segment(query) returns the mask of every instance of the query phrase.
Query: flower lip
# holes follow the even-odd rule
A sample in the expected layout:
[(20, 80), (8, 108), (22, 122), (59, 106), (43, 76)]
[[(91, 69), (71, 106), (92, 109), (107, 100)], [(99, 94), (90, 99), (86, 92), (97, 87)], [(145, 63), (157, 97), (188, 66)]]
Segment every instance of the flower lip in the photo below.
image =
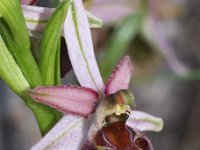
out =
[(109, 125), (104, 126), (103, 128), (99, 130), (95, 136), (93, 141), (87, 142), (82, 149), (82, 150), (91, 149), (102, 148), (104, 149), (119, 150), (125, 149), (130, 150), (153, 150), (152, 144), (151, 143), (149, 139), (140, 132), (131, 128), (127, 126), (126, 126), (124, 121), (117, 121), (119, 122), (115, 122)]

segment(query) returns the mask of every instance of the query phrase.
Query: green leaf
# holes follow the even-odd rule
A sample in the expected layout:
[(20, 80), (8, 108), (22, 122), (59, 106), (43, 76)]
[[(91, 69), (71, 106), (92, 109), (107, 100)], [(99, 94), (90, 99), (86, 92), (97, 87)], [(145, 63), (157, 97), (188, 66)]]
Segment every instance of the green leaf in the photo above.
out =
[(60, 57), (61, 53), (60, 55), (61, 47), (61, 38), (59, 44), (58, 42), (57, 53), (56, 58), (56, 62), (55, 71), (56, 69), (55, 74), (55, 84), (57, 85), (61, 84), (61, 70)]
[(5, 81), (14, 92), (19, 95), (25, 91), (30, 88), (30, 87), (27, 81), (23, 75), (19, 67), (16, 63), (12, 55), (7, 48), (3, 40), (1, 34), (0, 37), (0, 74), (1, 78)]
[(0, 7), (0, 13), (3, 18), (8, 24), (10, 28), (14, 38), (18, 45), (20, 45), (20, 49), (25, 50), (30, 49), (30, 44), (28, 32), (22, 12), (21, 7), (19, 1), (20, 0), (1, 0)]
[(42, 85), (42, 82), (39, 70), (35, 61), (31, 53), (23, 52), (20, 48), (20, 47), (16, 42), (13, 37), (11, 32), (10, 31), (8, 26), (4, 20), (2, 19), (0, 19), (0, 33), (8, 49), (11, 53), (16, 61), (26, 79), (29, 83), (31, 87), (34, 87), (38, 85)]
[[(34, 87), (42, 84), (42, 82), (40, 74), (39, 69), (33, 56), (30, 49), (30, 41), (27, 28), (26, 27), (25, 20), (23, 16), (21, 8), (19, 2), (19, 0), (1, 0), (0, 7), (0, 13), (2, 17), (1, 23), (1, 33), (5, 35), (4, 37), (6, 44), (8, 48), (12, 48), (12, 53), (21, 70), (31, 87)], [(14, 41), (12, 46), (11, 47), (10, 40)], [(2, 21), (3, 20), (6, 22)]]
[(106, 50), (103, 56), (100, 64), (100, 68), (103, 76), (103, 79), (106, 80), (109, 76), (117, 63), (123, 56), (125, 52), (126, 52), (131, 41), (137, 34), (140, 28), (140, 24), (142, 19), (142, 14), (135, 14), (124, 19), (116, 28), (108, 42), (108, 44), (106, 48)]
[(30, 86), (28, 83), (19, 67), (15, 61), (11, 53), (7, 48), (3, 40), (1, 34), (0, 36), (0, 76), (16, 94), (22, 98), (29, 107), (30, 108), (31, 108), (38, 122), (41, 132), (43, 135), (49, 130), (50, 130), (53, 125), (57, 122), (56, 118), (52, 114), (52, 109), (47, 106), (40, 104), (32, 100), (32, 99), (27, 93), (27, 92), (30, 88)]
[(21, 96), (25, 101), (27, 106), (31, 109), (35, 116), (39, 126), (41, 134), (44, 135), (57, 123), (58, 119), (58, 116), (60, 116), (56, 114), (54, 109), (40, 103), (35, 102), (28, 94), (27, 92), (24, 92), (22, 96)]
[[(40, 51), (39, 61), (39, 65), (44, 83), (44, 85), (57, 85), (61, 83), (60, 78), (61, 78), (60, 73), (60, 46), (62, 30), (64, 23), (65, 20), (67, 15), (68, 9), (72, 1), (73, 0), (66, 0), (61, 3), (60, 3), (56, 9), (53, 13), (47, 24), (46, 28), (45, 28), (41, 43), (40, 44), (40, 48), (39, 53)], [(57, 119), (58, 121), (62, 115), (62, 114), (55, 110), (54, 111), (55, 115)]]
[[(43, 85), (43, 84), (39, 69), (35, 60), (34, 59), (30, 50), (30, 43), (28, 33), (26, 28), (25, 21), (22, 14), (20, 5), (18, 1), (19, 0), (7, 1), (3, 0), (0, 4), (0, 13), (3, 18), (2, 20), (1, 18), (1, 23), (0, 32), (3, 37), (5, 44), (9, 50), (13, 58), (13, 60), (16, 64), (28, 82), (30, 87), (25, 91), (23, 92), (17, 93), (15, 89), (13, 89), (12, 84), (15, 84), (15, 81), (11, 80), (7, 80), (7, 78), (13, 79), (12, 71), (10, 74), (3, 75), (4, 79), (11, 88), (12, 89), (25, 100), (25, 101), (28, 106), (33, 112), (38, 122), (41, 132), (43, 135), (50, 130), (53, 125), (57, 122), (58, 118), (57, 119), (57, 114), (55, 114), (54, 109), (51, 108), (42, 104), (40, 104), (32, 100), (27, 94), (27, 90), (31, 87), (31, 88), (39, 85)], [(6, 65), (7, 68), (10, 65)]]
[(66, 0), (59, 4), (59, 5), (51, 17), (48, 23), (44, 32), (40, 46), (40, 51), (39, 66), (41, 71), (42, 77), (44, 81), (44, 85), (54, 85), (56, 84), (57, 76), (56, 78), (58, 71), (56, 70), (60, 67), (57, 67), (59, 59), (57, 58), (60, 54), (58, 50), (59, 45), (60, 43), (63, 25), (67, 15), (68, 9), (72, 1), (73, 0)]

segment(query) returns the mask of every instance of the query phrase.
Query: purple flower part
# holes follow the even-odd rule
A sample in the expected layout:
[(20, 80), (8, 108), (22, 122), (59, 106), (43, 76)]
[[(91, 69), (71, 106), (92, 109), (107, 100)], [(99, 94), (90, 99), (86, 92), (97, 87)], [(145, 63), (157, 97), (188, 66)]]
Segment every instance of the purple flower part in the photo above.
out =
[(135, 13), (135, 12), (132, 7), (125, 7), (120, 5), (118, 6), (113, 5), (115, 6), (104, 5), (106, 6), (100, 6), (102, 7), (96, 6), (94, 6), (89, 10), (98, 17), (102, 19), (103, 20), (105, 25), (110, 25), (118, 21), (131, 14)]
[(21, 4), (24, 5), (32, 5), (36, 4), (37, 0), (21, 0)]
[(38, 34), (41, 36), (40, 34), (42, 33), (50, 17), (55, 9), (53, 8), (41, 7), (35, 6), (21, 5), (23, 12), (24, 18), (25, 16), (26, 24), (30, 34), (35, 36)]
[[(100, 107), (97, 107), (98, 112), (94, 115), (92, 115), (89, 119), (85, 119), (77, 116), (65, 115), (63, 119), (57, 123), (55, 127), (31, 149), (36, 150), (48, 149), (52, 150), (69, 149), (79, 150), (83, 146), (83, 142), (90, 141), (94, 140), (97, 135), (104, 127), (103, 122), (98, 123), (97, 119), (100, 119), (96, 117), (100, 117), (106, 112), (99, 113)], [(106, 145), (109, 149), (111, 145), (123, 146), (127, 146), (131, 149), (135, 149), (136, 150), (148, 148), (148, 150), (152, 150), (153, 149), (150, 143), (140, 132), (142, 130), (147, 130), (159, 131), (152, 127), (151, 124), (155, 125), (158, 120), (147, 114), (142, 112), (132, 111), (129, 119), (127, 124), (121, 122), (119, 126), (115, 128), (111, 127), (109, 129), (105, 127), (105, 133), (108, 137), (111, 144)], [(64, 104), (66, 99), (67, 102), (67, 108), (70, 113), (74, 111), (82, 116), (88, 113), (88, 100), (89, 102), (89, 108), (92, 108), (92, 103), (97, 101), (97, 93), (93, 90), (87, 88), (83, 88), (64, 86), (58, 87), (39, 87), (35, 89), (30, 93), (34, 94), (31, 96), (37, 100), (41, 99), (45, 101), (45, 103), (52, 105), (59, 105), (61, 108), (66, 105)], [(120, 84), (124, 88), (128, 87), (128, 85), (133, 68), (133, 67), (128, 56), (125, 56), (115, 70), (107, 85), (108, 85), (107, 89), (112, 89), (108, 92), (120, 91)], [(126, 142), (118, 143), (116, 141), (118, 137), (110, 138), (110, 133), (115, 134), (113, 131), (117, 130), (117, 132), (120, 132), (119, 127), (124, 129), (129, 131), (127, 132), (122, 132), (121, 138), (127, 138)], [(126, 75), (128, 74), (129, 81), (127, 81), (124, 83), (117, 84), (116, 78), (121, 78), (121, 80), (125, 80), (122, 76), (122, 71)], [(78, 106), (72, 107), (74, 105), (73, 101), (78, 101)], [(131, 137), (132, 133), (136, 133), (138, 136)], [(85, 148), (91, 148), (91, 144), (87, 145), (90, 146)], [(116, 123), (117, 122), (113, 122), (115, 127)], [(114, 89), (114, 86), (119, 87)], [(127, 141), (130, 144), (126, 145)], [(105, 111), (104, 108), (100, 110)], [(100, 146), (105, 146), (102, 145), (99, 142)], [(89, 113), (92, 111), (89, 109)], [(137, 127), (139, 123), (140, 127)], [(75, 98), (75, 100), (72, 99)]]
[(108, 25), (113, 24), (113, 23), (122, 19), (127, 16), (132, 14), (138, 11), (138, 9), (136, 8), (138, 1), (136, 0), (122, 0), (124, 1), (118, 0), (114, 0), (116, 1), (110, 0), (105, 1), (99, 0), (95, 0), (92, 5), (91, 8), (89, 8), (90, 11), (103, 20), (106, 25)]
[(131, 78), (133, 70), (133, 65), (131, 61), (129, 56), (125, 56), (122, 60), (117, 66), (112, 73), (112, 74), (109, 78), (106, 84), (105, 93), (107, 95), (109, 95), (117, 92), (118, 91), (122, 89), (128, 89), (130, 80), (131, 80)]
[(35, 145), (30, 149), (33, 150), (45, 150), (43, 149), (52, 150), (80, 150), (80, 147), (81, 149), (83, 143), (81, 142), (86, 138), (85, 135), (85, 131), (87, 131), (90, 125), (90, 121), (85, 119), (84, 118), (72, 115), (65, 115), (46, 135)]
[(145, 33), (147, 33), (147, 35), (146, 35), (151, 44), (155, 47), (160, 50), (170, 67), (176, 74), (184, 76), (185, 75), (188, 73), (188, 68), (182, 63), (178, 60), (175, 54), (173, 49), (169, 43), (164, 33), (163, 29), (160, 24), (160, 22), (156, 13), (158, 11), (156, 11), (159, 6), (159, 0), (149, 0), (149, 4), (150, 10), (149, 15), (146, 20), (144, 28), (145, 27), (146, 29), (144, 30), (151, 30)]
[(154, 131), (158, 132), (162, 130), (163, 128), (163, 121), (162, 119), (151, 115), (140, 111), (131, 111), (131, 113), (127, 121), (126, 120), (126, 125), (127, 125), (132, 128), (135, 129), (136, 129), (140, 131)]
[[(24, 15), (27, 27), (31, 36), (40, 37), (42, 36), (42, 32), (43, 32), (46, 25), (48, 21), (55, 9), (53, 8), (43, 7), (35, 6), (25, 5), (21, 5), (23, 11), (23, 15)], [(103, 24), (102, 20), (98, 18), (89, 12), (85, 10), (88, 18), (91, 20), (90, 25), (91, 28), (98, 28), (102, 26)]]
[[(143, 136), (136, 138), (134, 142), (136, 147), (137, 148), (139, 149), (137, 150), (153, 150), (153, 146), (151, 142), (148, 137), (147, 137), (143, 135)], [(133, 149), (128, 149), (131, 150), (135, 150)]]
[[(90, 29), (87, 16), (83, 6), (82, 1), (78, 0), (74, 0), (71, 6), (66, 20), (64, 26), (64, 36), (67, 43), (69, 56), (75, 73), (79, 82), (82, 86), (92, 88), (89, 90), (86, 88), (79, 88), (75, 87), (65, 86), (66, 88), (62, 86), (52, 87), (39, 87), (31, 91), (32, 97), (39, 101), (54, 107), (62, 111), (64, 110), (68, 113), (75, 113), (82, 116), (86, 116), (92, 112), (97, 101), (97, 92), (104, 95), (104, 84), (97, 65), (92, 44)], [(32, 149), (35, 150), (49, 149), (53, 150), (64, 149), (69, 149), (78, 150), (83, 146), (83, 142), (87, 140), (89, 136), (87, 136), (88, 131), (93, 130), (94, 136), (98, 130), (95, 129), (100, 129), (99, 126), (95, 127), (93, 126), (97, 116), (91, 115), (90, 120), (75, 116), (69, 115), (65, 115), (47, 135), (35, 145)], [(130, 81), (133, 68), (129, 58), (127, 55), (121, 62), (108, 81), (106, 85), (106, 94), (114, 93), (122, 89), (127, 89)], [(116, 110), (121, 114), (126, 112), (127, 108), (129, 113), (130, 107), (123, 106), (119, 105), (120, 106), (116, 106)]]
[(82, 86), (89, 87), (103, 94), (102, 92), (104, 89), (104, 84), (101, 76), (98, 67), (95, 56), (92, 42), (91, 33), (88, 21), (87, 15), (83, 6), (82, 1), (78, 0), (74, 0), (71, 5), (69, 9), (68, 15), (64, 25), (64, 35), (68, 48), (68, 52), (71, 63), (76, 76), (79, 82)]
[(98, 100), (98, 94), (93, 90), (89, 88), (66, 85), (64, 86), (53, 86), (37, 87), (34, 89), (30, 91), (30, 96), (31, 94), (32, 98), (39, 102), (50, 106), (57, 109), (58, 110), (65, 113), (77, 114), (81, 116), (85, 116), (86, 117), (93, 112), (94, 112), (97, 100)]
[(162, 53), (170, 67), (176, 74), (181, 75), (186, 75), (188, 72), (188, 70), (186, 66), (178, 60), (171, 46), (168, 42), (166, 38), (166, 35), (164, 35), (162, 28), (160, 25), (160, 22), (152, 18), (148, 18), (151, 20), (149, 20), (151, 24), (151, 28), (153, 35), (153, 40), (155, 40), (155, 45)]
[(135, 130), (125, 125), (125, 122), (121, 121), (117, 122), (115, 122), (105, 126), (96, 133), (93, 140), (89, 141), (88, 140), (84, 146), (83, 146), (82, 150), (93, 150), (98, 148), (114, 150), (120, 150), (124, 149), (129, 150), (153, 150), (152, 144), (151, 144), (150, 140), (139, 131), (137, 130)]

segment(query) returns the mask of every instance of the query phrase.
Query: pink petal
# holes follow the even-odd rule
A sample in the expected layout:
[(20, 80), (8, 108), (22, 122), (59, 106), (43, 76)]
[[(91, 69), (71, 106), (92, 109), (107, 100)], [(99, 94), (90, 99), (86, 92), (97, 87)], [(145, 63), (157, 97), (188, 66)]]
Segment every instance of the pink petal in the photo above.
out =
[[(27, 27), (31, 36), (42, 36), (42, 33), (45, 28), (46, 25), (48, 21), (55, 9), (53, 8), (43, 7), (35, 6), (25, 5), (21, 5), (23, 11), (23, 15), (24, 15)], [(86, 13), (89, 19), (94, 21), (92, 22), (90, 22), (90, 27), (93, 28), (101, 27), (103, 23), (102, 24), (102, 20), (93, 15), (92, 16), (90, 12), (89, 14), (87, 10)]]
[(95, 105), (98, 99), (98, 95), (94, 90), (87, 88), (78, 87), (66, 85), (66, 86), (43, 87), (37, 87), (30, 92), (30, 95), (37, 101), (48, 105), (59, 110), (60, 111), (67, 113), (71, 113), (76, 114), (83, 116), (87, 116), (93, 112), (95, 108)]
[(21, 4), (26, 5), (32, 5), (36, 3), (38, 1), (36, 0), (21, 0)]
[(104, 86), (102, 78), (96, 61), (93, 47), (92, 42), (90, 29), (87, 16), (81, 0), (74, 0), (69, 10), (67, 18), (65, 22), (64, 29), (64, 36), (66, 40), (68, 48), (69, 57), (71, 61), (72, 66), (78, 80), (81, 85), (87, 87), (91, 88), (99, 92), (103, 93), (104, 89)]
[(129, 56), (125, 56), (112, 73), (112, 74), (109, 78), (106, 84), (105, 94), (107, 95), (112, 94), (122, 89), (128, 89), (129, 83), (132, 75), (133, 69), (133, 65), (131, 61)]
[(86, 135), (86, 133), (90, 126), (90, 120), (82, 118), (77, 116), (71, 115), (65, 115), (46, 135), (35, 145), (33, 146), (31, 150), (42, 150), (46, 149), (51, 150), (80, 150), (82, 146), (83, 142), (87, 140)]
[(140, 111), (131, 111), (131, 113), (127, 121), (126, 122), (127, 125), (134, 129), (136, 129), (140, 131), (148, 131), (146, 130), (153, 131), (161, 131), (163, 127), (163, 121), (162, 119), (151, 115)]

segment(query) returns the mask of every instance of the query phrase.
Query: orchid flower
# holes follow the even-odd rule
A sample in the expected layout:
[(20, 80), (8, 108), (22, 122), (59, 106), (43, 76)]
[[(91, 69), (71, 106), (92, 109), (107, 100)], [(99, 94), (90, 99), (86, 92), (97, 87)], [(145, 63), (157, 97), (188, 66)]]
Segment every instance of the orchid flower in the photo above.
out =
[[(153, 149), (151, 143), (146, 136), (143, 135), (142, 131), (148, 130), (153, 131), (159, 131), (162, 129), (163, 123), (161, 119), (139, 111), (134, 110), (135, 106), (134, 97), (128, 89), (128, 86), (132, 75), (133, 67), (129, 57), (125, 56), (121, 62), (117, 66), (108, 80), (105, 86), (104, 96), (98, 96), (98, 91), (85, 87), (80, 87), (68, 85), (49, 87), (37, 87), (30, 92), (31, 96), (37, 101), (48, 105), (67, 114), (74, 114), (88, 118), (80, 118), (74, 122), (73, 118), (79, 118), (76, 116), (72, 117), (67, 115), (60, 121), (57, 124), (43, 139), (32, 148), (32, 150), (49, 149), (73, 149), (82, 147), (82, 149), (93, 149), (97, 148), (112, 149), (149, 149), (149, 150)], [(86, 120), (85, 129), (80, 129), (82, 120)], [(79, 130), (83, 130), (88, 131), (88, 126), (90, 129), (88, 135), (88, 137)], [(84, 146), (78, 144), (80, 139), (86, 142)], [(89, 115), (95, 111), (96, 109), (95, 115)], [(76, 147), (71, 147), (76, 145)]]

